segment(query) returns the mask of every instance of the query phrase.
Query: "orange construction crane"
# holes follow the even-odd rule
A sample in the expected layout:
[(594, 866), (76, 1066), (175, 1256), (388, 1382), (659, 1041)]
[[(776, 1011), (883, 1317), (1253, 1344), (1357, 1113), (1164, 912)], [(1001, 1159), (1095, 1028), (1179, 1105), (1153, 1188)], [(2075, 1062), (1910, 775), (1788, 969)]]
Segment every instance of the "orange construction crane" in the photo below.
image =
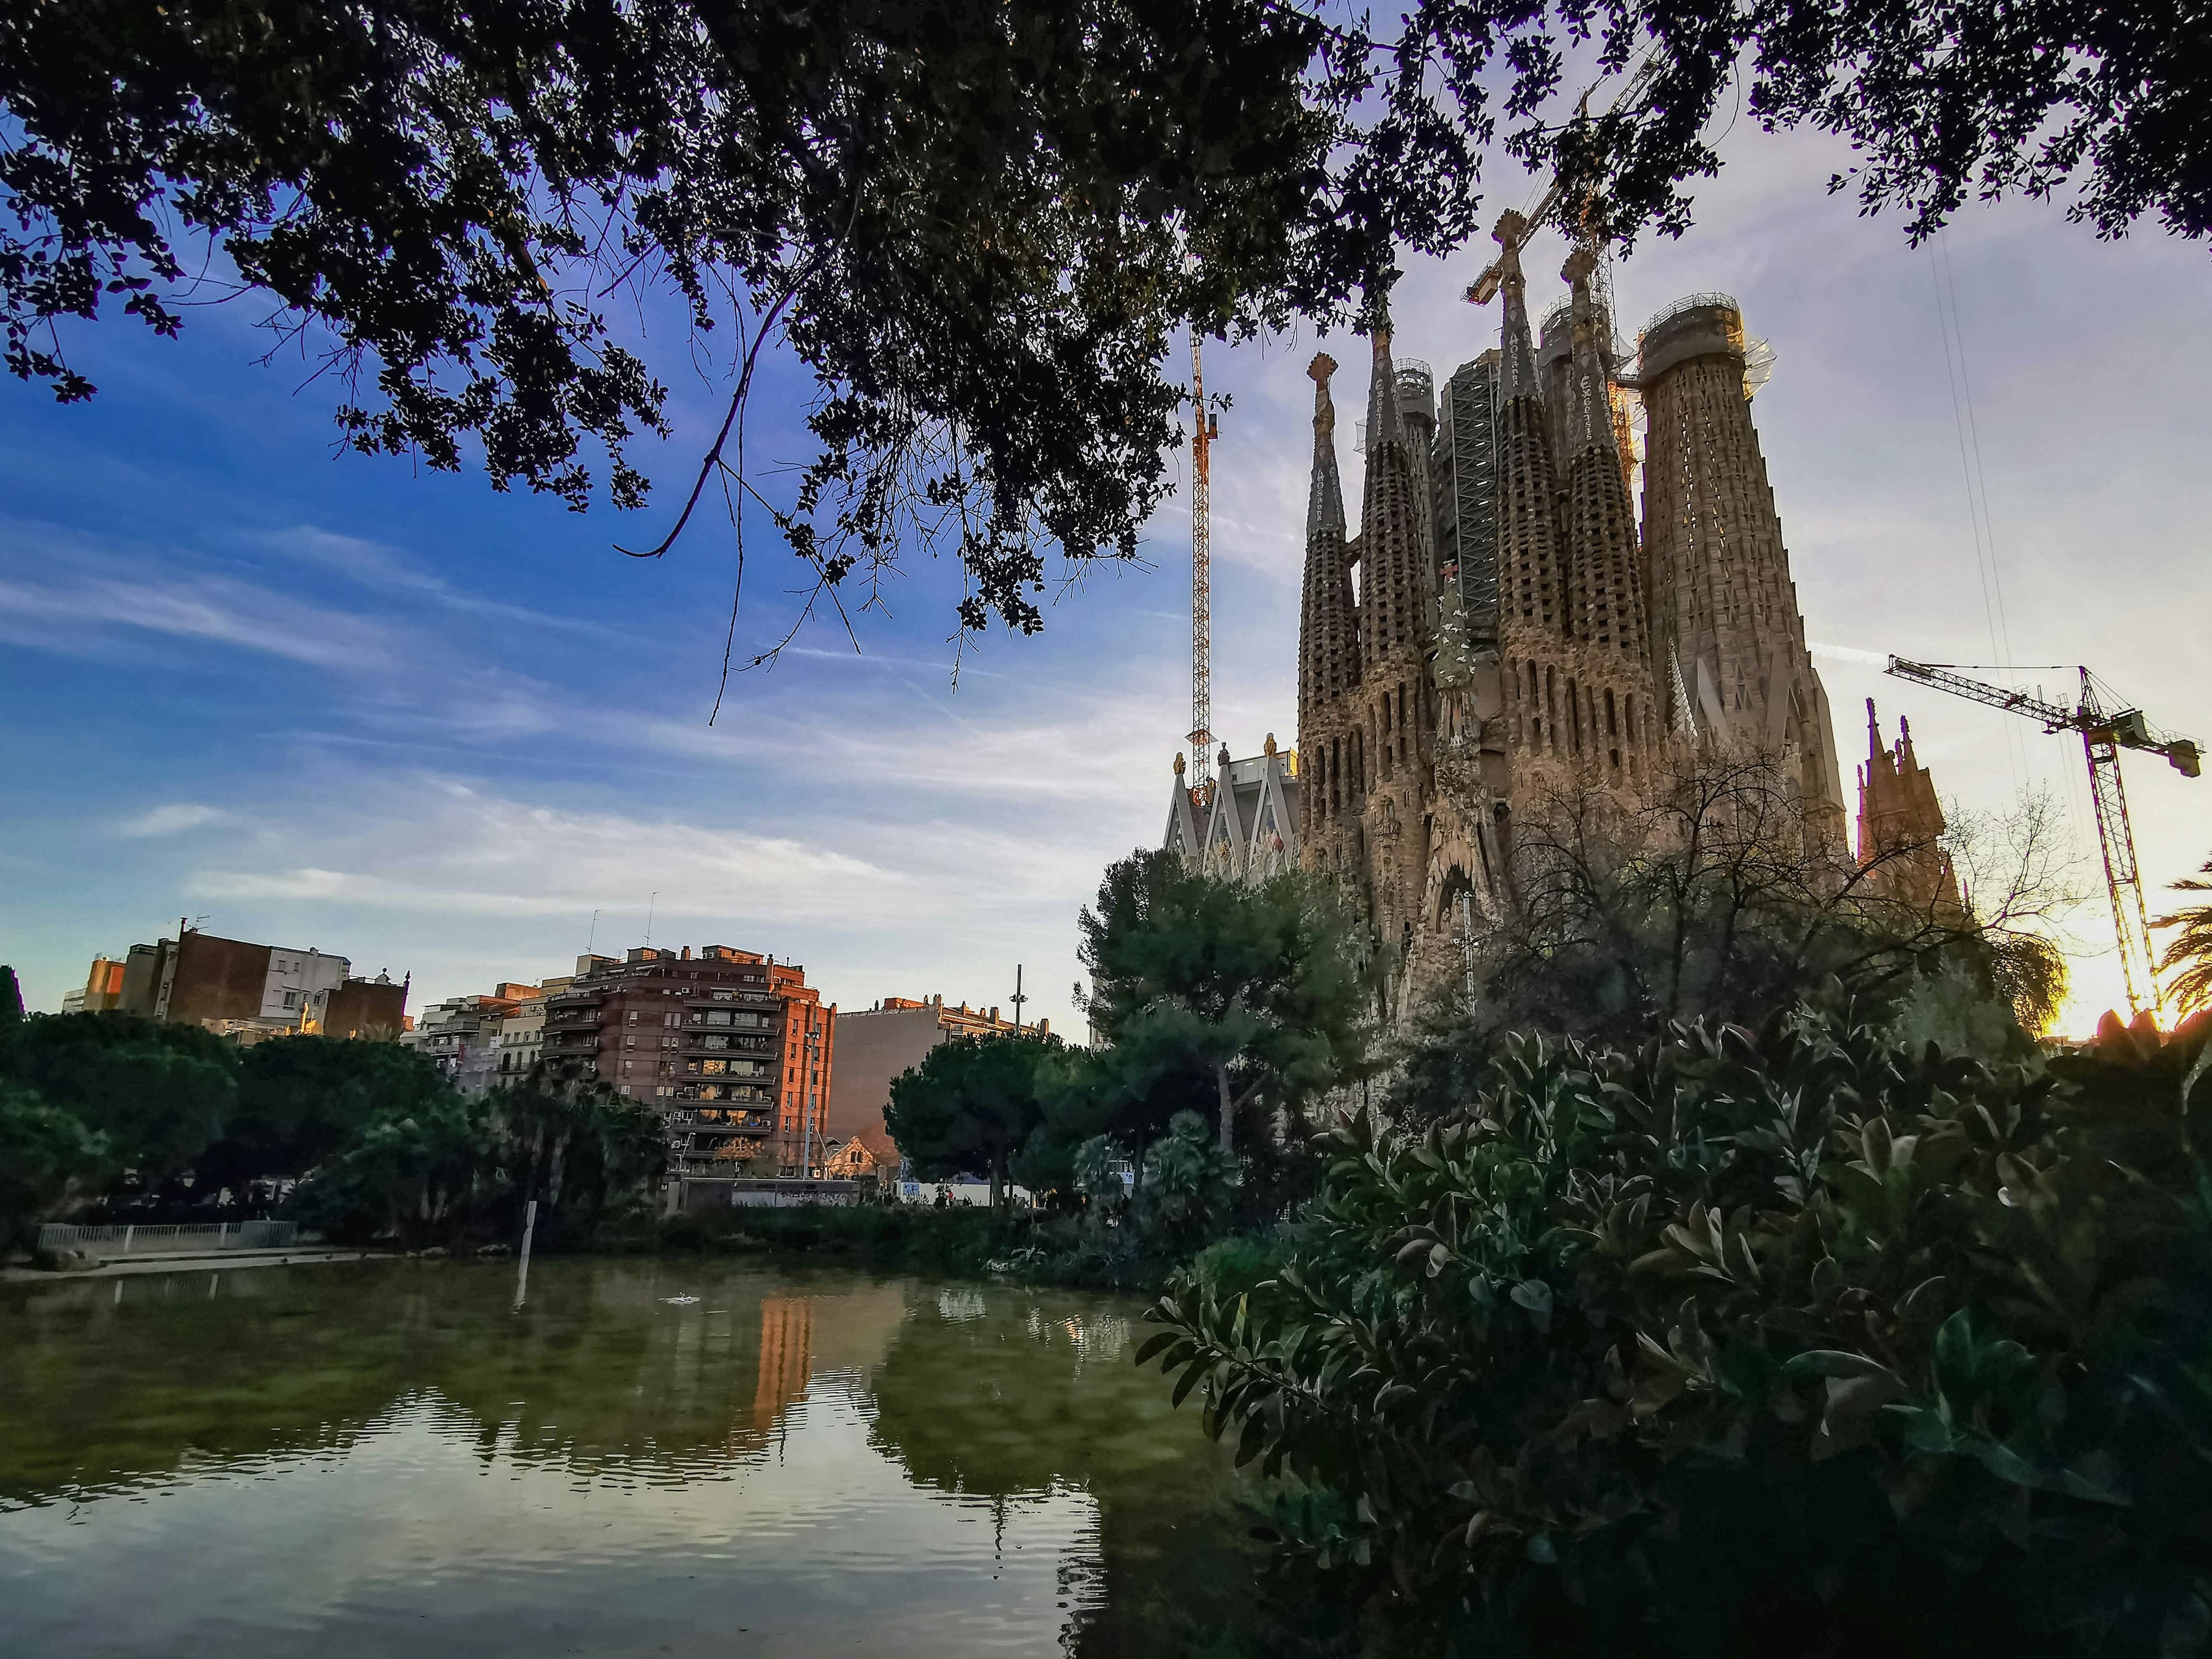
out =
[(1972, 679), (1956, 672), (1960, 665), (1922, 664), (1891, 656), (1886, 672), (1893, 676), (2039, 720), (2047, 732), (2078, 732), (2083, 740), (2098, 834), (2131, 1012), (2161, 1018), (2163, 1012), (2135, 844), (2117, 757), (2120, 749), (2130, 749), (2161, 755), (2185, 777), (2197, 778), (2201, 771), (2200, 746), (2192, 739), (2154, 731), (2140, 709), (2126, 706), (2084, 667), (2079, 667), (2080, 698), (2074, 708)]
[(1192, 538), (1192, 726), (1187, 737), (1190, 745), (1188, 786), (1195, 801), (1210, 801), (1213, 755), (1210, 719), (1210, 449), (1218, 434), (1218, 421), (1206, 411), (1203, 386), (1200, 335), (1194, 328), (1191, 339), (1195, 417), (1193, 439)]

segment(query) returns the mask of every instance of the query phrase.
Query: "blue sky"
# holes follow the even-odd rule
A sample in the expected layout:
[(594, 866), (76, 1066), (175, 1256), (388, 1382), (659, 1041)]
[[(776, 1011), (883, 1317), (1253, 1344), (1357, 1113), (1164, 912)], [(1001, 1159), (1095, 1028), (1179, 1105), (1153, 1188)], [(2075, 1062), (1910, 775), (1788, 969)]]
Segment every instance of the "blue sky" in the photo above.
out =
[[(295, 362), (267, 368), (252, 302), (193, 311), (181, 343), (162, 344), (120, 323), (70, 339), (101, 396), (69, 410), (13, 381), (0, 392), (0, 942), (34, 1006), (55, 1007), (91, 958), (198, 916), (212, 932), (347, 953), (360, 971), (413, 972), (416, 1002), (562, 971), (580, 950), (656, 944), (730, 943), (793, 959), (846, 1007), (900, 994), (1002, 1004), (1025, 963), (1030, 1014), (1072, 1023), (1077, 915), (1107, 861), (1158, 836), (1187, 706), (1188, 504), (1178, 494), (1152, 527), (1149, 568), (1101, 571), (1055, 599), (1042, 636), (975, 641), (953, 684), (955, 570), (918, 559), (859, 622), (860, 656), (834, 624), (811, 626), (773, 672), (742, 675), (709, 729), (733, 569), (727, 524), (704, 520), (665, 561), (631, 562), (611, 549), (664, 524), (719, 401), (713, 385), (673, 373), (678, 435), (640, 454), (663, 487), (647, 514), (587, 514), (398, 461), (336, 453), (329, 392)], [(1625, 325), (1693, 289), (1733, 292), (1780, 362), (1754, 406), (1805, 611), (1848, 756), (1863, 754), (1862, 697), (1907, 715), (1944, 795), (1984, 811), (2042, 781), (2063, 800), (2087, 888), (2094, 854), (2079, 748), (2023, 722), (1883, 679), (1876, 657), (2093, 665), (2164, 725), (2212, 738), (2203, 386), (2211, 373), (2206, 252), (2151, 233), (2113, 245), (2028, 204), (1967, 211), (1946, 237), (2005, 626), (1978, 561), (1938, 301), (1941, 258), (1822, 190), (1839, 156), (1825, 141), (1737, 133), (1687, 237), (1639, 249), (1616, 276)], [(1208, 356), (1209, 384), (1231, 393), (1215, 465), (1215, 724), (1241, 756), (1294, 732), (1296, 611), (1310, 408), (1311, 332)], [(1457, 301), (1489, 247), (1412, 266), (1395, 299), (1399, 351), (1446, 371), (1492, 342), (1498, 316)], [(2212, 788), (2137, 761), (2126, 770), (2148, 875), (2162, 884), (2212, 854)], [(798, 579), (766, 525), (752, 526), (739, 656), (788, 628)], [(2080, 1019), (2118, 997), (2105, 913), (2093, 902), (2074, 917)], [(757, 460), (803, 461), (803, 386), (772, 378), (751, 428)], [(1364, 398), (1365, 351), (1336, 337), (1340, 403)], [(1551, 302), (1557, 238), (1529, 250), (1532, 309)], [(1516, 180), (1495, 191), (1485, 216), (1522, 199)]]

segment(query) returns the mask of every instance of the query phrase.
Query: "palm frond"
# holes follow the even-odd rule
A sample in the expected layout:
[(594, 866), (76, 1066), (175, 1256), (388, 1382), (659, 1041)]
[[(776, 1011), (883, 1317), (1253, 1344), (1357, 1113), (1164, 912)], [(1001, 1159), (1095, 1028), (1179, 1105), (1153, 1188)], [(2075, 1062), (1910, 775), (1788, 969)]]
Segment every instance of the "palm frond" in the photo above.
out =
[[(2166, 994), (2178, 1013), (2185, 1015), (2212, 1006), (2212, 902), (2185, 907), (2153, 922), (2154, 928), (2176, 930), (2159, 957), (2159, 971), (2172, 976), (2166, 984)], [(2212, 879), (2187, 878), (2172, 884), (2176, 891), (2212, 892)], [(2202, 866), (2202, 876), (2212, 878), (2212, 860)]]

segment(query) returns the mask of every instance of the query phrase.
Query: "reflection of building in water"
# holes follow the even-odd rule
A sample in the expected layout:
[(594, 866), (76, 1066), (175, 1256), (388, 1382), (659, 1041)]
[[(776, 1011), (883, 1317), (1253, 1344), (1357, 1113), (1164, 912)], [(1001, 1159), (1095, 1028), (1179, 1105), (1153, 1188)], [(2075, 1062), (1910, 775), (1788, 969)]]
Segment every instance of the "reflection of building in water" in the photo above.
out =
[(766, 1431), (783, 1410), (806, 1395), (811, 1370), (813, 1304), (811, 1298), (769, 1297), (763, 1299), (760, 1319), (760, 1346), (753, 1422), (756, 1428)]

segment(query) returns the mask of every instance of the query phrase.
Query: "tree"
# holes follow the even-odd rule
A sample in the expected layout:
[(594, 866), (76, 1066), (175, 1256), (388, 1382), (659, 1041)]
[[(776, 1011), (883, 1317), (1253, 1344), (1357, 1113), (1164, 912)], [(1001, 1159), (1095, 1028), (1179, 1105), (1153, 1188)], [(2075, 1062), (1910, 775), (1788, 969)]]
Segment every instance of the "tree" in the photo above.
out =
[(394, 1237), (409, 1249), (450, 1243), (462, 1237), (498, 1192), (496, 1146), (481, 1105), (448, 1090), (443, 1095), (380, 1111), (357, 1129), (343, 1152), (309, 1176), (293, 1200), (301, 1218), (337, 1239), (362, 1242), (379, 1236)]
[(11, 1068), (17, 1079), (104, 1136), (113, 1158), (155, 1188), (185, 1171), (220, 1138), (235, 1108), (237, 1049), (206, 1030), (109, 1012), (39, 1016), (25, 1021), (14, 1046)]
[(556, 1079), (541, 1066), (515, 1084), (477, 1098), (461, 1096), (434, 1073), (395, 1066), (390, 1074), (405, 1087), (388, 1090), (368, 1117), (351, 1125), (342, 1150), (312, 1171), (295, 1201), (302, 1217), (340, 1237), (397, 1237), (411, 1248), (518, 1232), (526, 1203), (539, 1203), (539, 1237), (549, 1243), (588, 1237), (605, 1220), (650, 1200), (665, 1164), (665, 1138), (658, 1114), (594, 1079)]
[(1365, 1054), (1367, 999), (1361, 933), (1337, 888), (1297, 871), (1247, 883), (1218, 880), (1189, 866), (1172, 851), (1137, 852), (1108, 869), (1093, 908), (1081, 912), (1079, 957), (1091, 981), (1084, 1009), (1127, 1066), (1197, 1074), (1212, 1085), (1220, 1151), (1235, 1152), (1234, 1122), (1257, 1101), (1293, 1117), (1317, 1096), (1357, 1073)]
[(541, 1205), (541, 1225), (550, 1237), (583, 1236), (617, 1211), (649, 1200), (662, 1176), (667, 1156), (666, 1133), (658, 1112), (594, 1078), (559, 1078), (541, 1063), (515, 1085), (493, 1091), (485, 1103), (500, 1168), (516, 1209), (534, 1200)]
[[(2064, 962), (2045, 929), (2076, 897), (2065, 878), (2055, 803), (2027, 796), (2008, 817), (1988, 821), (1962, 812), (1943, 841), (1898, 840), (1856, 863), (1804, 814), (1793, 769), (1762, 752), (1700, 750), (1678, 759), (1634, 802), (1578, 781), (1553, 785), (1514, 818), (1508, 899), (1497, 925), (1473, 943), (1468, 974), (1446, 983), (1403, 1048), (1392, 1108), (1425, 1118), (1455, 1107), (1508, 1033), (1523, 1030), (1632, 1044), (1688, 1018), (1753, 1026), (1836, 980), (1870, 1007), (1919, 1006), (1930, 1035), (1960, 1036), (1965, 1025), (2020, 1047), (2054, 1014), (2065, 987)], [(1939, 875), (1954, 857), (1967, 878), (1965, 899)]]
[(1397, 1647), (1435, 1653), (1954, 1653), (1963, 1643), (2032, 1654), (2201, 1654), (2212, 1627), (2212, 1545), (2195, 1524), (2212, 1448), (2212, 1407), (2198, 1376), (2212, 1330), (2212, 1229), (2203, 1160), (2212, 1100), (2201, 1079), (2212, 1015), (2166, 1040), (2132, 1032), (2050, 1064), (1996, 1064), (1894, 1043), (1846, 999), (1780, 1012), (1755, 1030), (1692, 1024), (1632, 1049), (1524, 1036), (1510, 1043), (1453, 1120), (1406, 1135), (1365, 1117), (1334, 1135), (1328, 1183), (1276, 1279), (1226, 1299), (1187, 1273), (1154, 1314), (1168, 1328), (1139, 1350), (1200, 1391), (1209, 1430), (1299, 1482), (1281, 1517), (1289, 1548), (1413, 1626)]
[(0, 1076), (0, 1255), (4, 1254), (25, 1224), (47, 1214), (106, 1164), (106, 1143), (74, 1114), (44, 1099), (34, 1091)]
[[(598, 486), (623, 507), (645, 498), (631, 440), (666, 431), (665, 386), (609, 301), (675, 310), (667, 362), (719, 364), (732, 401), (661, 551), (712, 488), (745, 496), (743, 416), (764, 340), (779, 337), (814, 376), (816, 459), (776, 514), (821, 594), (883, 576), (908, 535), (950, 538), (970, 575), (960, 621), (1036, 628), (1047, 544), (1075, 559), (1128, 556), (1162, 493), (1182, 387), (1164, 378), (1169, 337), (1182, 326), (1229, 338), (1304, 317), (1333, 326), (1388, 287), (1400, 246), (1442, 255), (1474, 234), (1481, 162), (1492, 145), (1567, 180), (1569, 210), (1604, 234), (1688, 223), (1687, 182), (1716, 169), (1708, 123), (1739, 92), (1755, 122), (1849, 136), (1867, 209), (1900, 206), (1924, 237), (1965, 198), (2081, 187), (2072, 210), (2111, 236), (2149, 212), (2192, 238), (2212, 224), (2212, 142), (2201, 118), (2212, 45), (2202, 12), (2133, 0), (2111, 4), (1749, 0), (1690, 7), (1672, 0), (1419, 0), (1384, 36), (1273, 0), (768, 6), (753, 0), (558, 0), (536, 7), (413, 0), (375, 7), (173, 0), (52, 0), (0, 15), (0, 101), (13, 134), (0, 166), (16, 228), (0, 234), (0, 298), (10, 369), (76, 401), (94, 388), (69, 362), (61, 327), (117, 310), (167, 337), (210, 295), (252, 294), (270, 306), (270, 357), (296, 349), (336, 389), (346, 441), (451, 470), (473, 445), (496, 488), (520, 481), (582, 507)], [(1618, 107), (1574, 100), (1569, 58), (1617, 73), (1637, 57), (1650, 73)]]
[(961, 1173), (988, 1176), (993, 1207), (1001, 1205), (1010, 1161), (1044, 1120), (1039, 1073), (1054, 1051), (1048, 1041), (1030, 1036), (953, 1037), (932, 1048), (920, 1064), (893, 1079), (884, 1124), (903, 1157), (911, 1159), (922, 1179)]
[[(2212, 1006), (2212, 902), (2185, 906), (2154, 923), (2157, 927), (2176, 929), (2160, 957), (2159, 970), (2170, 975), (2166, 994), (2178, 1012), (2185, 1014)], [(2212, 893), (2212, 880), (2187, 878), (2172, 884), (2177, 892)], [(2201, 868), (2200, 875), (2212, 878), (2212, 860)]]
[(404, 1113), (450, 1092), (434, 1060), (393, 1043), (305, 1036), (265, 1040), (239, 1054), (237, 1106), (204, 1159), (206, 1179), (237, 1187), (254, 1178), (304, 1175), (340, 1152), (379, 1113)]

